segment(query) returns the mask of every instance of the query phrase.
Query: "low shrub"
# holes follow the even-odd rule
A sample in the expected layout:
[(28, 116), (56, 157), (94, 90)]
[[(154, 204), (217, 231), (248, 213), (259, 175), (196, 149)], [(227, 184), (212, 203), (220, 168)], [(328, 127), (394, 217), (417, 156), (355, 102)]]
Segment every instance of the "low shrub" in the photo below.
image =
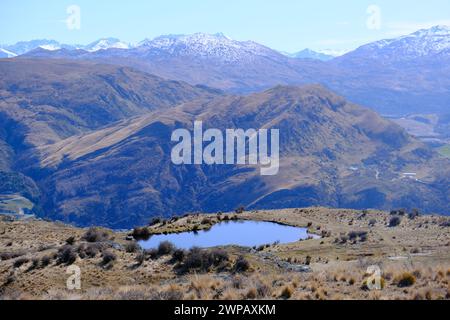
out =
[(263, 298), (271, 296), (272, 292), (272, 290), (271, 286), (270, 286), (265, 283), (261, 282), (259, 282), (256, 287), (257, 291), (258, 298)]
[(94, 243), (89, 243), (91, 244), (82, 244), (78, 246), (77, 250), (78, 254), (81, 259), (90, 258), (94, 258), (101, 250), (101, 246)]
[(161, 223), (162, 219), (158, 217), (154, 217), (156, 218), (152, 218), (149, 223), (149, 226), (154, 226), (160, 223)]
[(280, 295), (280, 298), (285, 299), (290, 299), (292, 296), (294, 291), (292, 287), (288, 286), (285, 286), (282, 291)]
[(242, 256), (240, 256), (236, 261), (233, 268), (235, 272), (245, 272), (249, 270), (250, 268), (250, 264), (246, 258)]
[(170, 242), (169, 241), (165, 241), (160, 243), (157, 250), (158, 256), (162, 256), (170, 254), (175, 250), (175, 246)]
[(395, 216), (391, 217), (391, 218), (389, 222), (389, 227), (395, 227), (399, 225), (400, 225), (401, 221), (401, 220), (400, 216)]
[(240, 208), (239, 206), (236, 210), (235, 208), (235, 213), (240, 214), (242, 214), (245, 210), (245, 209), (242, 205)]
[(417, 209), (411, 209), (413, 210), (409, 213), (408, 214), (408, 218), (412, 220), (420, 216), (420, 211)]
[(40, 259), (38, 258), (33, 258), (32, 260), (32, 264), (29, 269), (29, 270), (33, 270), (39, 268), (40, 264)]
[(185, 252), (185, 257), (181, 266), (181, 270), (184, 274), (191, 271), (206, 272), (213, 267), (224, 268), (229, 260), (228, 254), (224, 251), (219, 249), (207, 250), (203, 250), (199, 248), (191, 248), (186, 254)]
[(144, 252), (140, 251), (142, 252), (139, 252), (136, 256), (135, 260), (136, 260), (138, 266), (142, 265), (144, 262), (146, 257)]
[(450, 227), (450, 220), (448, 220), (443, 222), (439, 225), (442, 227)]
[(184, 259), (186, 255), (186, 254), (185, 250), (181, 249), (177, 249), (173, 251), (172, 256), (172, 261), (175, 262), (181, 263)]
[(212, 220), (209, 218), (206, 217), (202, 219), (201, 224), (206, 225), (208, 225), (212, 223)]
[(151, 237), (151, 233), (148, 228), (144, 227), (136, 228), (134, 228), (132, 234), (133, 238), (137, 240), (147, 240)]
[(247, 291), (246, 296), (245, 294), (246, 299), (253, 300), (257, 298), (257, 289), (255, 288), (251, 288)]
[(209, 267), (205, 265), (205, 261), (203, 253), (201, 249), (197, 248), (193, 247), (195, 248), (190, 249), (188, 253), (185, 258), (183, 266), (184, 272), (187, 272), (194, 269), (199, 269), (203, 271)]
[(76, 260), (77, 256), (75, 249), (70, 245), (65, 245), (58, 250), (57, 255), (57, 260), (58, 264), (64, 264), (69, 265), (73, 264)]
[(88, 242), (94, 243), (95, 242), (102, 242), (107, 241), (109, 240), (109, 236), (107, 232), (106, 231), (99, 228), (93, 227), (91, 228), (89, 228), (87, 232), (83, 235), (82, 239)]
[(67, 238), (65, 242), (67, 243), (65, 244), (72, 245), (74, 244), (76, 240), (75, 237), (71, 236), (72, 237)]
[(158, 258), (158, 250), (154, 248), (150, 249), (146, 249), (144, 252), (145, 256), (150, 258), (150, 259), (154, 260)]
[(13, 259), (24, 255), (26, 253), (22, 251), (18, 251), (20, 252), (4, 252), (0, 253), (0, 261), (3, 261)]
[(125, 251), (128, 253), (134, 253), (140, 250), (141, 246), (140, 248), (139, 244), (133, 241), (134, 242), (130, 242), (125, 245)]
[(408, 287), (414, 285), (416, 281), (416, 277), (412, 274), (408, 272), (404, 272), (406, 273), (403, 273), (395, 279), (395, 283), (396, 282), (398, 287), (402, 288), (403, 287)]
[(13, 266), (15, 268), (19, 268), (23, 265), (29, 262), (30, 260), (28, 258), (22, 257), (23, 258), (18, 258), (18, 259), (14, 261)]
[(348, 233), (348, 239), (352, 241), (354, 241), (358, 240), (362, 242), (368, 241), (367, 240), (368, 233), (365, 231), (352, 231)]
[(40, 264), (42, 268), (44, 268), (48, 266), (51, 262), (52, 261), (51, 257), (47, 256), (43, 256), (41, 259), (41, 260)]
[(113, 253), (109, 251), (107, 251), (103, 252), (103, 253), (101, 265), (104, 267), (111, 267), (116, 260), (117, 260), (117, 256)]

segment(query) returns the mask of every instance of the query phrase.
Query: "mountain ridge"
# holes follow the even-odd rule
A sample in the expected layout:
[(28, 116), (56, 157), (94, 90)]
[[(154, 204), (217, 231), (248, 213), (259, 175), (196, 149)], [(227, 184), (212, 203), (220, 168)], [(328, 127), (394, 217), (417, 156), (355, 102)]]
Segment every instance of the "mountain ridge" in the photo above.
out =
[[(388, 58), (397, 55), (395, 51), (389, 55), (375, 53), (364, 46), (354, 51), (326, 62), (317, 60), (290, 58), (266, 47), (250, 42), (235, 41), (223, 36), (195, 34), (188, 36), (183, 35), (167, 36), (147, 42), (136, 48), (99, 50), (95, 52), (61, 50), (57, 51), (35, 50), (22, 57), (61, 58), (80, 60), (91, 60), (105, 63), (129, 66), (164, 78), (184, 81), (195, 85), (199, 84), (221, 89), (230, 93), (245, 94), (261, 91), (277, 85), (303, 85), (309, 83), (320, 83), (341, 94), (351, 101), (371, 108), (382, 114), (403, 115), (414, 113), (446, 113), (448, 109), (447, 102), (450, 98), (450, 81), (447, 75), (450, 71), (450, 49), (443, 49), (436, 53), (418, 56), (413, 59), (399, 60)], [(389, 40), (391, 44), (402, 43), (412, 37), (413, 41), (426, 46), (431, 35), (423, 30), (423, 37), (409, 36)]]
[[(448, 174), (437, 169), (449, 167), (424, 145), (406, 134), (399, 126), (381, 118), (372, 111), (357, 107), (319, 85), (300, 87), (281, 86), (247, 96), (226, 96), (187, 102), (162, 112), (158, 111), (124, 121), (79, 137), (68, 138), (56, 144), (38, 147), (39, 165), (47, 171), (46, 175), (38, 179), (38, 184), (47, 188), (42, 205), (48, 218), (75, 222), (82, 225), (97, 224), (115, 227), (129, 227), (143, 223), (150, 217), (156, 215), (170, 216), (195, 211), (214, 212), (218, 210), (232, 210), (240, 205), (250, 208), (265, 209), (317, 205), (337, 207), (343, 206), (361, 209), (370, 206), (389, 209), (393, 207), (418, 207), (426, 212), (436, 209), (443, 212), (448, 210), (442, 186)], [(257, 166), (173, 166), (170, 160), (170, 134), (176, 127), (192, 130), (193, 120), (203, 120), (205, 128), (280, 128), (280, 173), (274, 177), (261, 177)], [(416, 172), (420, 182), (405, 178), (403, 172)]]

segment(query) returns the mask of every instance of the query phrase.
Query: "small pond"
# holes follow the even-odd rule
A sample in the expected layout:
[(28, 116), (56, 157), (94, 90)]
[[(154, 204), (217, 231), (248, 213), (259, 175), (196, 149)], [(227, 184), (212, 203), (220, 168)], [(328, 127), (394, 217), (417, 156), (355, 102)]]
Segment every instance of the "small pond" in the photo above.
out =
[(311, 236), (305, 228), (288, 226), (270, 222), (244, 221), (231, 221), (229, 222), (223, 222), (215, 225), (209, 230), (195, 232), (186, 232), (177, 234), (159, 235), (154, 235), (148, 240), (140, 241), (140, 245), (145, 249), (156, 248), (162, 241), (171, 241), (177, 248), (188, 249), (195, 247), (206, 248), (210, 247), (234, 245), (250, 247), (278, 242), (282, 244), (295, 242), (301, 239), (306, 239)]

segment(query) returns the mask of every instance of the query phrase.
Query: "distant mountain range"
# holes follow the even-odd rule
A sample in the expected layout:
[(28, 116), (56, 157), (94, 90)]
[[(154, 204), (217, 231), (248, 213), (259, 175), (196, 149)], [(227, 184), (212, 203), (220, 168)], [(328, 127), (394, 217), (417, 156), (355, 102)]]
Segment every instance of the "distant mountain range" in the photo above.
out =
[[(136, 44), (132, 44), (124, 42), (116, 38), (106, 38), (100, 39), (87, 45), (74, 45), (62, 44), (54, 40), (47, 40), (45, 39), (19, 42), (13, 45), (0, 45), (0, 58), (9, 58), (25, 54), (36, 49), (41, 49), (51, 51), (63, 49), (72, 50), (81, 50), (91, 52), (95, 52), (100, 50), (117, 49), (129, 49), (141, 47), (152, 48), (156, 50), (168, 50), (170, 46), (175, 54), (183, 46), (185, 55), (189, 50), (191, 54), (202, 56), (215, 54), (216, 57), (228, 60), (236, 59), (246, 51), (257, 55), (262, 46), (250, 41), (244, 42), (233, 41), (233, 40), (221, 33), (211, 35), (198, 33), (193, 35), (170, 35), (160, 36), (152, 40), (146, 39)], [(308, 59), (314, 59), (323, 61), (327, 61), (332, 59), (337, 56), (314, 51), (309, 49), (305, 49), (296, 53), (282, 53), (285, 55), (293, 58)], [(178, 47), (178, 49), (173, 48)]]
[(296, 53), (282, 53), (289, 57), (293, 58), (304, 59), (310, 59), (323, 61), (327, 61), (331, 60), (337, 56), (314, 51), (310, 49), (305, 49)]
[(115, 38), (103, 38), (105, 39), (100, 39), (87, 45), (76, 45), (62, 44), (57, 41), (53, 40), (39, 39), (41, 40), (22, 41), (17, 43), (13, 45), (6, 45), (0, 46), (0, 52), (8, 52), (10, 56), (6, 57), (12, 57), (22, 55), (36, 49), (41, 49), (50, 51), (54, 51), (63, 49), (70, 50), (82, 50), (90, 52), (95, 52), (101, 50), (116, 48), (121, 49), (128, 49), (132, 47), (131, 45), (121, 41)]
[[(327, 61), (308, 58), (293, 58), (251, 41), (235, 41), (221, 34), (210, 35), (204, 34), (160, 36), (152, 40), (145, 40), (134, 46), (127, 46), (116, 39), (97, 42), (84, 49), (79, 48), (75, 49), (62, 46), (57, 50), (49, 50), (41, 46), (21, 56), (31, 58), (50, 58), (86, 60), (129, 66), (168, 79), (184, 81), (194, 85), (200, 84), (237, 94), (257, 92), (278, 85), (301, 85), (311, 83), (319, 83), (341, 94), (350, 100), (369, 107), (383, 114), (390, 115), (405, 115), (413, 113), (432, 113), (447, 114), (450, 97), (450, 64), (449, 27), (437, 26), (407, 36), (381, 41), (366, 45), (346, 54)], [(302, 55), (314, 54), (305, 50)]]

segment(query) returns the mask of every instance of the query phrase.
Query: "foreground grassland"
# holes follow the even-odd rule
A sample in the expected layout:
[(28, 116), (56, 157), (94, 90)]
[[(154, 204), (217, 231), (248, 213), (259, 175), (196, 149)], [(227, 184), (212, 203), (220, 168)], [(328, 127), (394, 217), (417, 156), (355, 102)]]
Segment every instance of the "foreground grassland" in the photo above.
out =
[[(0, 220), (0, 298), (7, 299), (240, 299), (450, 299), (450, 218), (438, 216), (409, 216), (403, 212), (389, 213), (384, 212), (309, 208), (207, 215), (191, 215), (167, 221), (154, 221), (152, 226), (134, 230), (134, 237), (144, 237), (150, 234), (178, 232), (210, 228), (213, 224), (234, 219), (268, 221), (308, 228), (310, 232), (322, 236), (318, 239), (310, 239), (284, 245), (272, 244), (255, 248), (230, 247), (187, 251), (177, 250), (166, 243), (154, 250), (141, 250), (127, 233), (101, 229), (81, 229), (61, 224), (35, 220), (18, 221)], [(373, 265), (379, 266), (382, 272), (382, 290), (368, 290), (366, 283), (368, 277), (367, 268)], [(66, 272), (69, 265), (77, 265), (81, 271), (81, 290), (67, 290), (66, 283), (69, 276)]]

